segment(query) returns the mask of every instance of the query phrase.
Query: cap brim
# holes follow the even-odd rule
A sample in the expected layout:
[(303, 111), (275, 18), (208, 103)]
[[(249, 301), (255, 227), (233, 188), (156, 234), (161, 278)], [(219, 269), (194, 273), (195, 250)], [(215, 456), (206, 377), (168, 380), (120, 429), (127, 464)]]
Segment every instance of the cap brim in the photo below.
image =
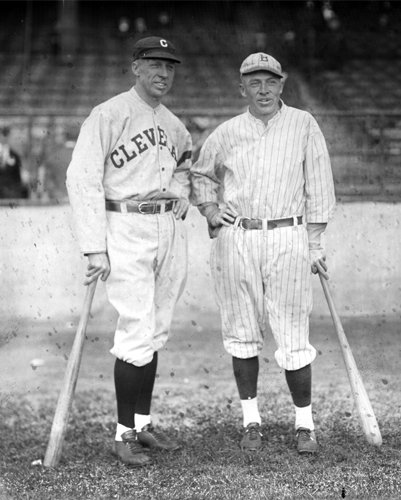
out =
[(284, 78), (284, 75), (278, 72), (273, 71), (264, 67), (255, 67), (257, 68), (252, 68), (252, 69), (241, 72), (241, 75), (245, 75), (253, 73), (260, 71), (264, 71), (272, 74), (281, 78)]
[(175, 55), (165, 51), (160, 51), (157, 50), (153, 51), (147, 51), (145, 55), (141, 55), (136, 59), (163, 59), (172, 61), (177, 63), (181, 63), (181, 60), (176, 56)]

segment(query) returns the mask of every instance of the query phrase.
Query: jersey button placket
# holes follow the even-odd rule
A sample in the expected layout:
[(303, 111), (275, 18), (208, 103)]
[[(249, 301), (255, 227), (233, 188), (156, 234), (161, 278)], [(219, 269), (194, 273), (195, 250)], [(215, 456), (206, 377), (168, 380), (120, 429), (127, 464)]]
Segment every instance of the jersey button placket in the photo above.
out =
[(162, 151), (163, 147), (161, 146), (159, 142), (158, 125), (156, 119), (156, 110), (153, 111), (153, 116), (154, 128), (156, 132), (157, 148), (157, 161), (159, 169), (159, 178), (160, 182), (161, 192), (164, 193), (166, 192), (166, 188), (164, 187), (163, 186), (165, 182), (163, 173), (161, 173), (165, 171), (165, 168), (161, 166), (161, 156), (160, 151)]

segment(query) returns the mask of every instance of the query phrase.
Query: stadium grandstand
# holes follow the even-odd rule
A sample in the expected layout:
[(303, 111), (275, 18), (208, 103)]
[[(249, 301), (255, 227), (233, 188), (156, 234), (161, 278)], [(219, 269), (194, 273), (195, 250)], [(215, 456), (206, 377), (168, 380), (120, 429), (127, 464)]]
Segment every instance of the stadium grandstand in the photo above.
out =
[(175, 86), (164, 102), (185, 121), (193, 136), (196, 154), (205, 138), (218, 123), (242, 111), (245, 107), (238, 90), (240, 62), (251, 52), (264, 51), (279, 59), (289, 76), (283, 98), (287, 104), (307, 109), (315, 115), (326, 136), (332, 159), (337, 193), (342, 199), (399, 200), (401, 195), (401, 3), (394, 1), (181, 1), (27, 1), (0, 1), (0, 126), (10, 128), (9, 142), (22, 158), (22, 179), (28, 189), (28, 201), (65, 202), (66, 198), (64, 183), (65, 172), (80, 125), (93, 106), (132, 86), (130, 63), (132, 45), (137, 38), (153, 34), (173, 40), (185, 62), (178, 68)]

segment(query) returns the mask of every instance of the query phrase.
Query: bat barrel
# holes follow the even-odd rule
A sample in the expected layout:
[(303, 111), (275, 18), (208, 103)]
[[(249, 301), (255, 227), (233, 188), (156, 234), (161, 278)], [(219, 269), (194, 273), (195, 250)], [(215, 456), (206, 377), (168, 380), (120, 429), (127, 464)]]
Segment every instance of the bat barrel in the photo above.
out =
[(379, 427), (372, 407), (357, 366), (338, 314), (333, 300), (328, 282), (319, 274), (320, 281), (328, 304), (342, 352), (345, 365), (350, 384), (351, 390), (365, 436), (368, 443), (378, 446), (382, 445), (382, 439)]
[(43, 463), (44, 467), (56, 467), (61, 457), (62, 447), (66, 431), (74, 393), (78, 376), (85, 338), (86, 329), (97, 281), (93, 281), (87, 288), (80, 320), (68, 361), (61, 390), (59, 396), (53, 421), (48, 444)]

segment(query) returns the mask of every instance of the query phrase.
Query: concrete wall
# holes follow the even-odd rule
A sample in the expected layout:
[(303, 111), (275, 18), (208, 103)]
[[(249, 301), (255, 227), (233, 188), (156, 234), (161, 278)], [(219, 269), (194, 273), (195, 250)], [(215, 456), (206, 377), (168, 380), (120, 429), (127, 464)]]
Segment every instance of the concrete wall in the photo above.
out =
[[(84, 292), (82, 284), (86, 264), (85, 259), (81, 257), (72, 231), (70, 210), (68, 206), (45, 207), (21, 207), (0, 207), (0, 270), (1, 274), (0, 309), (2, 319), (10, 325), (16, 325), (20, 322), (67, 322), (75, 320), (81, 308)], [(329, 226), (326, 237), (332, 289), (340, 315), (381, 314), (401, 314), (401, 268), (399, 264), (401, 252), (401, 204), (369, 203), (346, 203), (338, 206), (333, 220)], [(210, 246), (205, 223), (196, 209), (191, 209), (187, 219), (190, 258), (188, 284), (177, 308), (177, 318), (200, 317), (217, 311), (215, 303), (208, 259)], [(103, 283), (100, 283), (94, 302), (94, 316), (112, 321), (115, 315), (108, 304)], [(314, 277), (315, 314), (326, 315), (328, 311), (318, 278)]]

